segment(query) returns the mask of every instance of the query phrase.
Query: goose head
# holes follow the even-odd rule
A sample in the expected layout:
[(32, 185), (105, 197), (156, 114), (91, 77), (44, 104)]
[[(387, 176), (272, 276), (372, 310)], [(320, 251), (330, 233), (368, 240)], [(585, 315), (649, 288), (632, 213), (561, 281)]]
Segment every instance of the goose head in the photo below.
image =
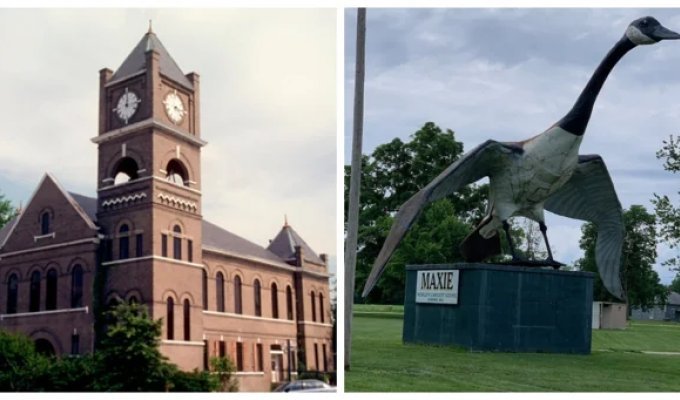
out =
[(663, 26), (654, 18), (649, 16), (638, 19), (630, 23), (624, 35), (635, 45), (645, 45), (654, 44), (662, 40), (667, 40), (680, 39), (680, 34), (679, 34), (668, 29)]

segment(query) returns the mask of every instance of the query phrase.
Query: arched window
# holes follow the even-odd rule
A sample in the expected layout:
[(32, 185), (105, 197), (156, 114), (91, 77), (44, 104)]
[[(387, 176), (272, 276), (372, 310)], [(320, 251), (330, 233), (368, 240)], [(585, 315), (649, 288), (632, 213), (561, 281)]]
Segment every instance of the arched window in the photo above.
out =
[(17, 312), (18, 287), (18, 278), (16, 274), (12, 274), (8, 279), (7, 286), (7, 291), (8, 295), (7, 300), (7, 314), (13, 314)]
[(118, 163), (114, 171), (114, 185), (125, 183), (138, 178), (138, 172), (139, 168), (135, 160), (129, 157), (123, 157)]
[(216, 277), (216, 291), (217, 311), (224, 312), (225, 310), (224, 281), (224, 277), (222, 272), (217, 272)]
[(47, 272), (46, 279), (46, 295), (45, 310), (55, 310), (57, 307), (57, 283), (58, 275), (56, 269), (52, 268)]
[(167, 340), (174, 340), (174, 300), (172, 297), (168, 297), (167, 302), (167, 320), (166, 318), (167, 326)]
[(166, 178), (168, 181), (178, 185), (185, 186), (188, 181), (188, 174), (185, 167), (180, 161), (176, 159), (171, 159), (166, 168), (167, 173)]
[(39, 311), (40, 307), (40, 296), (41, 276), (40, 272), (36, 270), (31, 274), (30, 285), (29, 311), (30, 312), (35, 312)]
[(234, 312), (238, 314), (242, 314), (242, 284), (241, 279), (238, 275), (234, 277)]
[(255, 315), (257, 316), (261, 316), (262, 314), (261, 301), (261, 288), (260, 281), (256, 279), (253, 286), (254, 290), (254, 297)]
[(190, 301), (186, 298), (183, 303), (183, 308), (184, 330), (184, 340), (186, 341), (190, 341)]
[(174, 259), (179, 260), (181, 260), (181, 241), (182, 243), (181, 236), (181, 229), (179, 225), (175, 225), (173, 229), (174, 234), (173, 241), (173, 255)]
[(71, 301), (71, 308), (83, 307), (83, 272), (82, 268), (78, 263), (72, 268)]
[(35, 349), (37, 353), (47, 356), (54, 356), (55, 354), (54, 346), (48, 341), (48, 340), (40, 338), (42, 339), (37, 339), (35, 342)]
[(208, 310), (208, 277), (206, 269), (202, 269), (202, 292), (203, 308), (204, 310)]
[(271, 294), (272, 314), (272, 318), (276, 318), (275, 319), (279, 318), (278, 301), (278, 292), (276, 283), (272, 283), (270, 288)]
[(132, 305), (133, 304), (138, 304), (139, 302), (136, 296), (135, 295), (131, 295), (128, 300), (128, 304)]
[(320, 292), (319, 295), (319, 310), (320, 322), (322, 323), (326, 322), (324, 320), (324, 298), (323, 293)]
[(312, 321), (316, 322), (316, 298), (315, 293), (313, 290), (311, 293), (311, 307), (312, 317)]
[(48, 211), (46, 211), (42, 213), (41, 218), (41, 235), (45, 235), (49, 233), (50, 225), (50, 215)]
[(127, 224), (123, 224), (119, 230), (120, 237), (119, 238), (119, 259), (127, 259), (129, 256), (129, 228)]
[(287, 312), (287, 316), (288, 320), (293, 320), (293, 307), (292, 290), (290, 286), (286, 286), (286, 298)]

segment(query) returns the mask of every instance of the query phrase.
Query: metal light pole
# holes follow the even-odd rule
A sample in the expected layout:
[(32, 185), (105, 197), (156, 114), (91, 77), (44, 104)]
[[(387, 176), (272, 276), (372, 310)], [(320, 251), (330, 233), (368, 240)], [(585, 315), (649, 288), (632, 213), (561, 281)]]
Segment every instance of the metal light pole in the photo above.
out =
[(345, 288), (344, 333), (345, 369), (350, 369), (352, 312), (354, 295), (359, 208), (363, 125), (363, 115), (365, 54), (366, 8), (359, 8), (357, 14), (356, 58), (355, 79), (355, 91), (353, 117), (353, 133), (351, 169), (347, 234), (345, 246)]

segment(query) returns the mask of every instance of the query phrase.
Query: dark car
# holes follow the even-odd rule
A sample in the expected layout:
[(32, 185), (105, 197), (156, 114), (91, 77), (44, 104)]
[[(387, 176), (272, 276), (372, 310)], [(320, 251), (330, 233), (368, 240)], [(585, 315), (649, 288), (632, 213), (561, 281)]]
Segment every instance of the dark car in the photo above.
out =
[(322, 381), (314, 379), (304, 379), (295, 381), (283, 383), (274, 390), (274, 392), (302, 392), (335, 392), (335, 388), (327, 384)]

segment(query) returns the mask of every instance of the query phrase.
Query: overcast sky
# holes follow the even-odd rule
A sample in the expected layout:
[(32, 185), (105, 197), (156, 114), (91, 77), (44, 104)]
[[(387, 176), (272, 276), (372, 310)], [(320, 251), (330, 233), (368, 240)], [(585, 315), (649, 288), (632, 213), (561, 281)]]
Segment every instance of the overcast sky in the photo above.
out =
[[(368, 154), (378, 145), (399, 137), (405, 140), (428, 120), (453, 131), (468, 151), (486, 140), (515, 141), (529, 138), (543, 131), (561, 118), (569, 109), (599, 62), (620, 37), (633, 19), (648, 15), (654, 16), (667, 28), (680, 32), (680, 9), (615, 9), (369, 9), (367, 15), (364, 154)], [(596, 103), (590, 123), (580, 150), (580, 154), (600, 154), (606, 162), (623, 208), (638, 203), (653, 211), (650, 201), (654, 193), (667, 194), (678, 204), (679, 176), (665, 172), (655, 154), (669, 134), (680, 135), (680, 41), (665, 41), (654, 45), (635, 48), (618, 63), (609, 77)], [(583, 255), (578, 246), (581, 222), (548, 214), (546, 223), (556, 259), (570, 264)], [(345, 163), (350, 161), (356, 22), (356, 10), (347, 10), (345, 14)], [(656, 266), (663, 282), (668, 284), (675, 274), (664, 267)], [(673, 251), (662, 245), (659, 249), (659, 262), (673, 255)]]
[(2, 52), (0, 66), (0, 116), (0, 191), (15, 204), (26, 203), (45, 172), (51, 172), (67, 190), (95, 197), (97, 147), (89, 140), (97, 135), (99, 69), (107, 67), (115, 71), (146, 32), (151, 18), (154, 31), (185, 74), (194, 71), (201, 75), (201, 137), (209, 143), (202, 149), (203, 209), (204, 218), (265, 247), (281, 228), (287, 213), (289, 222), (317, 253), (329, 253), (333, 265), (336, 257), (336, 10), (146, 10), (142, 9), (90, 10), (22, 10), (0, 9), (0, 36)]

